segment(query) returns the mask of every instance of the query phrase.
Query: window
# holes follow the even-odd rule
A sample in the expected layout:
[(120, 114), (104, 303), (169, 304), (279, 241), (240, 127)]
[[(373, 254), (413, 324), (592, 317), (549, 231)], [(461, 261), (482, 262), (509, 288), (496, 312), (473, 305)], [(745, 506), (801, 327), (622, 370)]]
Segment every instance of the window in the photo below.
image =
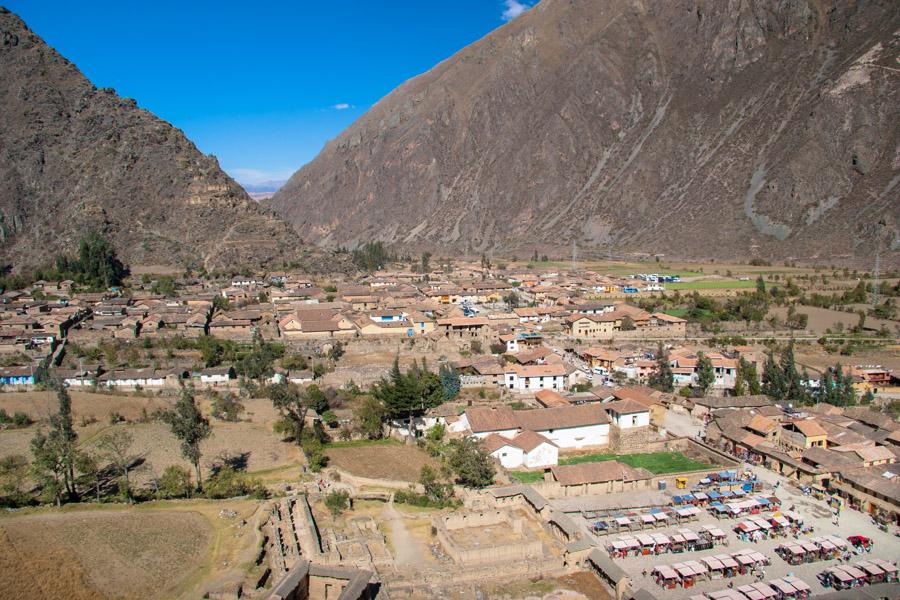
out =
[(639, 416), (635, 415), (633, 416), (632, 417), (632, 426), (637, 426), (638, 424), (638, 417)]

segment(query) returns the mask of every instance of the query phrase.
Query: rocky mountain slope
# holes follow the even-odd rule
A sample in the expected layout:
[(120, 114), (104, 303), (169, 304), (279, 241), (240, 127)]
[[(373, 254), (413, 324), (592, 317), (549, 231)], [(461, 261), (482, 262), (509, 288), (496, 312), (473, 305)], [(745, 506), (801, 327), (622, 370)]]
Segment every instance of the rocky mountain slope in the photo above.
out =
[(97, 90), (75, 66), (46, 45), (15, 15), (0, 7), (0, 259), (18, 268), (41, 263), (61, 251), (72, 252), (72, 245), (90, 228), (103, 232), (113, 240), (125, 262), (135, 264), (229, 268), (295, 259), (301, 246), (297, 234), (268, 210), (263, 209), (221, 170), (215, 158), (203, 155), (179, 130), (109, 90)]
[(900, 11), (894, 0), (544, 0), (532, 10), (403, 85), (383, 99), (292, 177), (270, 202), (304, 236), (325, 244), (352, 244), (378, 239), (412, 248), (529, 254), (532, 249), (564, 257), (575, 240), (580, 255), (662, 254), (687, 258), (743, 259), (753, 256), (823, 262), (870, 262), (877, 246), (885, 264), (897, 264), (900, 245)]

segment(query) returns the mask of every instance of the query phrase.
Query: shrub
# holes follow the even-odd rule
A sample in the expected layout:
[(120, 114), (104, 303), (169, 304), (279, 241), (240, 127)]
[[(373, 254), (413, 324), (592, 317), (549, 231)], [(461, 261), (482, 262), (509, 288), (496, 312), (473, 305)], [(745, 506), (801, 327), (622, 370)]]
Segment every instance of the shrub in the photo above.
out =
[(229, 465), (224, 465), (206, 481), (205, 494), (210, 499), (222, 499), (247, 495), (261, 499), (268, 498), (268, 492), (259, 479), (250, 478), (244, 474), (238, 472)]
[(325, 499), (325, 504), (334, 517), (341, 514), (344, 510), (348, 508), (349, 494), (346, 490), (334, 490), (327, 495)]

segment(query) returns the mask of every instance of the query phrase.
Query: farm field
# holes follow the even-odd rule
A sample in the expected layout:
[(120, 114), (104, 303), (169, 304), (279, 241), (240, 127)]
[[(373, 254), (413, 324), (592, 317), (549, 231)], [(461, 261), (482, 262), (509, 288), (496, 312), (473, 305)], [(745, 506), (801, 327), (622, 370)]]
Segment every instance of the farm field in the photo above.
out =
[[(687, 457), (683, 453), (673, 452), (655, 452), (657, 453), (634, 454), (620, 454), (598, 453), (559, 458), (559, 465), (570, 465), (591, 462), (599, 462), (613, 460), (638, 468), (643, 468), (656, 475), (715, 468), (713, 466)], [(511, 474), (522, 483), (533, 483), (544, 480), (543, 473), (532, 471), (513, 471)]]
[(373, 445), (369, 444), (363, 446), (340, 447), (328, 446), (325, 451), (329, 459), (328, 466), (337, 467), (354, 475), (362, 477), (407, 481), (413, 482), (418, 480), (422, 466), (427, 464), (437, 469), (438, 463), (423, 451), (413, 446), (394, 444), (383, 444)]
[(0, 517), (0, 586), (6, 597), (28, 600), (43, 600), (47, 598), (92, 599), (192, 598), (202, 596), (201, 586), (223, 576), (221, 565), (247, 559), (246, 553), (256, 543), (248, 525), (240, 526), (241, 518), (250, 518), (257, 508), (252, 502), (229, 502), (227, 507), (238, 512), (238, 519), (218, 519), (218, 512), (225, 504), (209, 502), (190, 502), (167, 506), (160, 503), (137, 507), (97, 506), (33, 511)]

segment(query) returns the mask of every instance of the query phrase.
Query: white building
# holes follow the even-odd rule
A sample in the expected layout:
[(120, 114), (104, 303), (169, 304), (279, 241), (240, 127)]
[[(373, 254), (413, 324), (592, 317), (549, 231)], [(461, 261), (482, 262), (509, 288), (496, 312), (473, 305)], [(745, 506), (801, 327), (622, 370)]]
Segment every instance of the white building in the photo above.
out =
[(567, 373), (564, 364), (560, 363), (539, 365), (510, 365), (504, 373), (505, 388), (519, 392), (530, 391), (538, 391), (542, 389), (550, 389), (558, 391), (565, 390)]
[(606, 411), (612, 425), (622, 430), (649, 426), (650, 422), (650, 412), (648, 407), (636, 401), (629, 399), (625, 399), (602, 404), (601, 405)]
[(536, 432), (561, 449), (577, 449), (587, 447), (599, 447), (608, 445), (610, 428), (609, 419), (604, 405), (593, 403), (553, 408), (515, 411), (508, 407), (484, 408), (469, 408), (450, 429), (462, 432), (468, 431), (477, 438), (485, 438), (493, 434), (514, 441), (522, 432)]
[(495, 434), (483, 438), (483, 443), (490, 455), (499, 460), (503, 467), (509, 469), (522, 467), (531, 468), (541, 468), (558, 464), (558, 447), (543, 436), (533, 431), (523, 431), (511, 439)]

